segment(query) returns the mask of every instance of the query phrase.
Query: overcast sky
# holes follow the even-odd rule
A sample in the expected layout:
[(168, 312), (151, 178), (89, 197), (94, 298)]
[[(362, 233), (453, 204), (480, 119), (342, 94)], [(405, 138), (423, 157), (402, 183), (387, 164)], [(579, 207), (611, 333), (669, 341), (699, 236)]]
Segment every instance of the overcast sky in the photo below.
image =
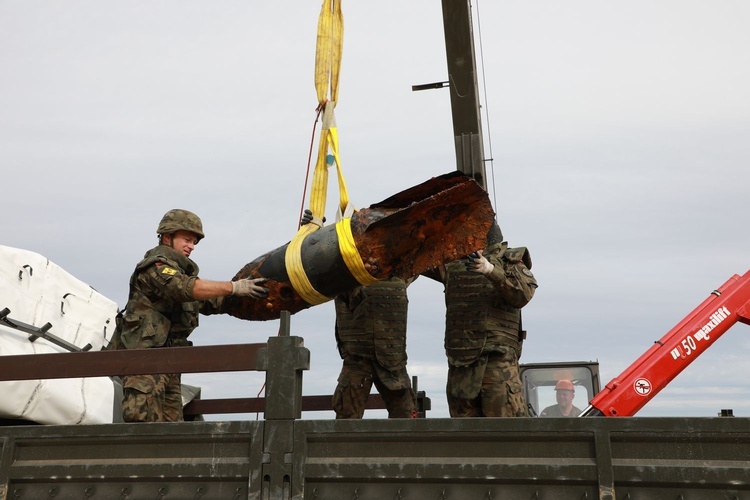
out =
[[(493, 202), (508, 243), (529, 248), (540, 289), (523, 313), (527, 335), (522, 362), (599, 361), (604, 383), (615, 377), (731, 276), (749, 270), (748, 191), (750, 184), (750, 4), (742, 0), (533, 1), (474, 1), (485, 142)], [(156, 242), (156, 225), (167, 209), (186, 208), (201, 216), (207, 236), (193, 254), (205, 279), (228, 280), (245, 264), (292, 239), (297, 227), (317, 102), (313, 81), (316, 29), (321, 2), (176, 1), (0, 0), (0, 100), (1, 244), (40, 253), (123, 307), (133, 266)], [(412, 92), (411, 85), (448, 80), (439, 0), (344, 2), (344, 53), (337, 115), (343, 168), (353, 204), (362, 208), (434, 176), (456, 170), (448, 89)], [(714, 416), (721, 408), (733, 408), (736, 415), (750, 416), (750, 330), (739, 323), (640, 412), (643, 416)], [(411, 286), (408, 337), (409, 371), (432, 399), (431, 417), (446, 417), (443, 286), (422, 277)], [(304, 373), (304, 394), (332, 394), (341, 363), (333, 340), (333, 303), (326, 303), (292, 316), (292, 334), (303, 337), (311, 353), (311, 370)], [(198, 345), (262, 342), (278, 332), (278, 321), (249, 322), (229, 317), (204, 317), (191, 339)], [(203, 387), (203, 399), (256, 396), (263, 383), (261, 373), (186, 376), (184, 381)], [(339, 192), (332, 176), (327, 215), (331, 221)]]

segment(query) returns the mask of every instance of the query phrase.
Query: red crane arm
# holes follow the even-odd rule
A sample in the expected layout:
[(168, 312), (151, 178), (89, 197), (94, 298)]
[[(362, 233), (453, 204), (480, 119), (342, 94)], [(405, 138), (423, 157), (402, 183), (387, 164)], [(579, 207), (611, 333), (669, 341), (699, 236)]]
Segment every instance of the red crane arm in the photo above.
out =
[(599, 394), (594, 397), (582, 416), (633, 416), (681, 372), (738, 321), (750, 325), (750, 270), (742, 276), (734, 275), (706, 299), (616, 378), (612, 379)]

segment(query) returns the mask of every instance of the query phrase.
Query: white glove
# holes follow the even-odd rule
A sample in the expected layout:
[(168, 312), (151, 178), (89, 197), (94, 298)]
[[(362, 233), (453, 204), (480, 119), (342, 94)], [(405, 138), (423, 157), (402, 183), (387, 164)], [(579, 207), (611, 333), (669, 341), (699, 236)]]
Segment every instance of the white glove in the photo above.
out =
[(470, 256), (466, 266), (469, 271), (480, 273), (486, 276), (492, 273), (494, 269), (494, 265), (487, 260), (483, 255), (483, 250), (479, 250)]
[(243, 296), (248, 296), (256, 299), (266, 297), (268, 293), (268, 289), (257, 285), (267, 280), (266, 278), (256, 278), (252, 279), (248, 278), (249, 279), (242, 279), (232, 282), (232, 295)]

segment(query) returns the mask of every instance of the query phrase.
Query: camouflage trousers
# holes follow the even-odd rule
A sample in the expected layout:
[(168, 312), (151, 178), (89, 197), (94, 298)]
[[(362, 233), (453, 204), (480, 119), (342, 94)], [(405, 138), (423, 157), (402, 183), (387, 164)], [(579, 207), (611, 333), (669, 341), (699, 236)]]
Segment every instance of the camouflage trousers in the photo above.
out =
[(505, 352), (491, 352), (483, 355), (470, 365), (458, 367), (449, 365), (448, 379), (446, 393), (451, 417), (527, 417), (528, 413), (519, 373), (518, 356), (512, 348)]
[(378, 373), (383, 370), (375, 366), (372, 360), (361, 358), (352, 359), (346, 358), (344, 362), (333, 397), (332, 403), (337, 419), (359, 419), (363, 417), (367, 401), (373, 384), (383, 399), (388, 411), (388, 418), (417, 418), (415, 395), (404, 367), (403, 376), (399, 377), (401, 388), (391, 389), (385, 384)]
[(156, 375), (138, 375), (122, 377), (123, 389), (124, 394), (122, 403), (123, 421), (128, 422), (184, 422), (181, 389), (181, 374), (158, 374)]

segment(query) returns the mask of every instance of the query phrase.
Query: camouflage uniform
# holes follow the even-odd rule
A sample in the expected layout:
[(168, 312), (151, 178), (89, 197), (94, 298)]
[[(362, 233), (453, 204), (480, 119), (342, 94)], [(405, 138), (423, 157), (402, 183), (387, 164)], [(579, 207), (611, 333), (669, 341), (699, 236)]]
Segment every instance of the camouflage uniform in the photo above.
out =
[[(217, 314), (222, 298), (200, 301), (193, 300), (193, 287), (199, 271), (197, 264), (187, 257), (166, 245), (160, 245), (146, 252), (143, 260), (138, 264), (130, 280), (130, 292), (124, 315), (119, 339), (115, 340), (116, 348), (137, 349), (188, 346), (193, 344), (186, 339), (198, 325), (198, 314)], [(123, 375), (124, 396), (122, 405), (123, 417), (126, 422), (183, 421), (180, 374)]]
[(373, 384), (383, 398), (390, 418), (412, 418), (416, 416), (415, 398), (406, 368), (406, 326), (408, 302), (406, 292), (407, 282), (398, 278), (393, 278), (369, 285), (338, 296), (335, 300), (336, 314), (336, 335), (339, 352), (344, 362), (333, 398), (333, 405), (337, 419), (358, 419), (363, 417), (365, 406)]
[(494, 270), (487, 276), (467, 270), (464, 261), (456, 261), (446, 265), (441, 277), (445, 285), (446, 319), (445, 347), (449, 365), (448, 381), (446, 390), (451, 417), (512, 417), (529, 416), (519, 375), (519, 362), (524, 334), (521, 325), (521, 310), (534, 295), (537, 283), (530, 270), (531, 263), (527, 248), (509, 248), (505, 242), (490, 245), (484, 252), (484, 257), (494, 265)]

